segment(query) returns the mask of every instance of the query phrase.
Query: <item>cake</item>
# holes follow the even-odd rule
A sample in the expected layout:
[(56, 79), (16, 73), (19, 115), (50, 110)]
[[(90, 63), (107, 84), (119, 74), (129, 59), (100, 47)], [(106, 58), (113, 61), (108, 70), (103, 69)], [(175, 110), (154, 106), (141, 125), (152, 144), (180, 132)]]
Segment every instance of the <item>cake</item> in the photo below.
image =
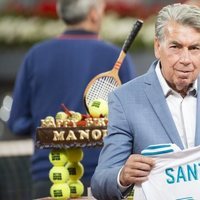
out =
[(41, 148), (63, 148), (82, 147), (86, 147), (103, 146), (103, 137), (107, 135), (107, 125), (108, 121), (107, 117), (102, 116), (97, 118), (85, 114), (81, 114), (77, 112), (71, 111), (65, 112), (61, 111), (56, 114), (56, 117), (51, 116), (47, 116), (46, 118), (41, 120), (41, 125), (37, 128), (36, 133), (36, 147)]

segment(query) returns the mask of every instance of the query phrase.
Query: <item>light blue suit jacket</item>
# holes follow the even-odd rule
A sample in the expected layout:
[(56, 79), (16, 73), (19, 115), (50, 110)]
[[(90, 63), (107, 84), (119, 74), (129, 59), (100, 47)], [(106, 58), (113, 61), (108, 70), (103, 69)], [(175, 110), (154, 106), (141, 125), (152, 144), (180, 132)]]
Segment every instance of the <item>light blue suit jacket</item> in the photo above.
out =
[[(109, 95), (109, 110), (111, 114), (109, 114), (108, 136), (104, 140), (104, 146), (100, 155), (99, 162), (94, 175), (92, 178), (91, 184), (93, 195), (99, 200), (108, 200), (121, 199), (122, 195), (119, 190), (117, 184), (117, 176), (119, 171), (125, 162), (132, 153), (140, 154), (143, 149), (152, 144), (173, 143), (177, 144), (182, 149), (184, 148), (169, 109), (162, 89), (155, 72), (156, 61), (151, 66), (147, 73), (121, 86)], [(195, 141), (195, 146), (200, 145), (200, 124), (198, 123), (200, 119), (200, 96), (198, 95), (197, 100), (197, 117)], [(198, 80), (198, 93), (200, 86)]]

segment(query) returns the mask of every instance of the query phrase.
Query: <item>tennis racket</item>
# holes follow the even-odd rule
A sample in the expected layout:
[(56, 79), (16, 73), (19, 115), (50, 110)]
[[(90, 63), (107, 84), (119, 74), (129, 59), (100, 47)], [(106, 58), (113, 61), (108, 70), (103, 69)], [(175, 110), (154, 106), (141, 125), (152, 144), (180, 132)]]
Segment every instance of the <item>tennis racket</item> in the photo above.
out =
[(129, 35), (125, 41), (123, 45), (118, 58), (112, 70), (102, 73), (94, 77), (88, 84), (84, 92), (84, 100), (85, 106), (88, 112), (88, 107), (90, 103), (96, 99), (100, 99), (99, 98), (103, 99), (107, 101), (108, 95), (108, 94), (116, 88), (121, 85), (121, 81), (118, 74), (124, 59), (125, 59), (126, 54), (137, 35), (143, 24), (143, 20), (137, 20), (134, 24), (132, 29)]

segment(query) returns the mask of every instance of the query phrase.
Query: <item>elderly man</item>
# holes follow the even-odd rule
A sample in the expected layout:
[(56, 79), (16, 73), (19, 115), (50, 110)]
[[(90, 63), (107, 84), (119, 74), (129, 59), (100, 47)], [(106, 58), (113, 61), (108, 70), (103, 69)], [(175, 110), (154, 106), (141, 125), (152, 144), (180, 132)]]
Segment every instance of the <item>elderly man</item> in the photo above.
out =
[(141, 152), (150, 145), (154, 145), (166, 143), (174, 143), (181, 149), (189, 149), (194, 147), (200, 145), (200, 99), (199, 94), (200, 86), (199, 82), (200, 62), (200, 10), (198, 7), (184, 4), (175, 4), (164, 7), (158, 14), (155, 26), (155, 34), (154, 47), (157, 60), (151, 64), (149, 71), (145, 74), (133, 80), (114, 91), (109, 97), (109, 114), (108, 135), (104, 141), (104, 146), (100, 155), (99, 162), (92, 180), (92, 191), (94, 196), (100, 200), (106, 200), (121, 199), (132, 190), (134, 185), (139, 185), (148, 179), (148, 176), (152, 169), (155, 163), (153, 158), (142, 156)]

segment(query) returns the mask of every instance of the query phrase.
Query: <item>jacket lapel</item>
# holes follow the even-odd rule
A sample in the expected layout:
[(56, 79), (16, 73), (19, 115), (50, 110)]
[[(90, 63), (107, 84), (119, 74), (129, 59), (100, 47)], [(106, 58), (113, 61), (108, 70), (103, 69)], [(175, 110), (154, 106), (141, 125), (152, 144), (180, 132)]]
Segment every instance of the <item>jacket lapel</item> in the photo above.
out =
[(200, 123), (199, 125), (200, 117), (200, 79), (198, 79), (198, 83), (197, 90), (198, 88), (197, 95), (197, 109), (196, 120), (197, 118), (196, 122), (196, 126), (195, 145), (196, 146), (200, 145)]
[[(172, 143), (176, 143), (182, 150), (184, 148), (181, 140), (179, 135), (172, 117), (169, 109), (167, 105), (166, 100), (163, 94), (163, 92), (155, 72), (155, 70), (150, 70), (146, 77), (146, 79), (144, 83), (145, 85), (145, 92), (147, 97), (160, 121)], [(199, 139), (200, 141), (200, 137), (199, 135)]]

